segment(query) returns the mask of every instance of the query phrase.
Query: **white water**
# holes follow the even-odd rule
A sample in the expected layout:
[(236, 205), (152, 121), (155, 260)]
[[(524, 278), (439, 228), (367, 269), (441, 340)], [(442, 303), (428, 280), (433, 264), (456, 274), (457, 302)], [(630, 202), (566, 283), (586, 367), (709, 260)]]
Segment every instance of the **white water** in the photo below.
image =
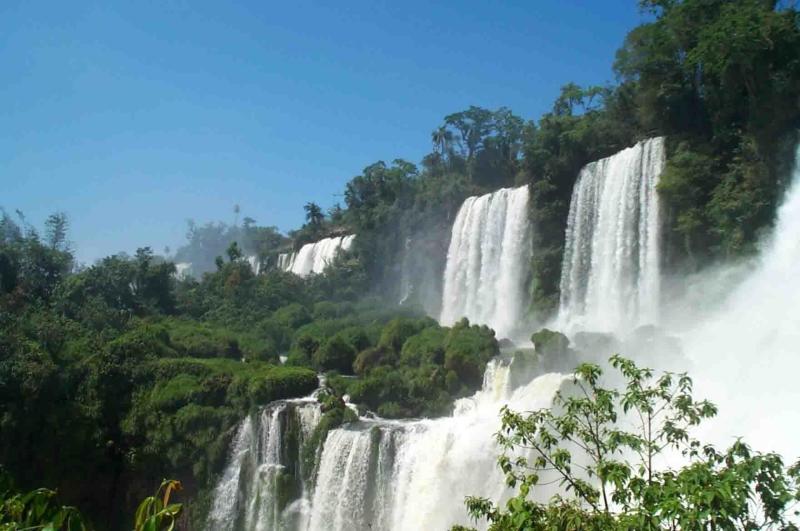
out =
[(690, 370), (695, 377), (698, 395), (707, 395), (720, 406), (720, 415), (711, 425), (712, 430), (709, 434), (726, 444), (731, 444), (733, 436), (743, 436), (747, 442), (759, 449), (776, 451), (793, 460), (800, 456), (797, 442), (800, 437), (800, 386), (797, 379), (800, 374), (800, 315), (797, 308), (800, 301), (800, 145), (796, 159), (793, 182), (779, 211), (773, 237), (764, 247), (758, 265), (752, 274), (733, 291), (718, 311), (684, 338), (687, 353), (694, 365)]
[(573, 191), (568, 220), (561, 283), (561, 295), (558, 326), (565, 330), (586, 330), (624, 333), (642, 324), (653, 323), (658, 317), (660, 274), (660, 217), (656, 188), (664, 163), (664, 138), (655, 138), (641, 142), (610, 157), (589, 164), (581, 171)]
[[(285, 511), (301, 514), (278, 514), (273, 495), (268, 491), (275, 482), (276, 471), (286, 466), (279, 454), (272, 452), (275, 442), (280, 440), (279, 403), (260, 412), (262, 429), (255, 428), (256, 423), (250, 416), (243, 422), (234, 441), (231, 460), (215, 491), (215, 502), (209, 521), (209, 529), (283, 529), (309, 531), (394, 530), (447, 529), (455, 523), (470, 524), (463, 501), (466, 495), (477, 495), (500, 499), (508, 492), (496, 462), (499, 452), (493, 437), (500, 427), (499, 411), (506, 403), (518, 411), (549, 407), (555, 393), (566, 379), (560, 374), (545, 374), (514, 390), (509, 385), (511, 368), (508, 362), (492, 361), (487, 368), (482, 389), (473, 396), (457, 401), (453, 416), (436, 419), (395, 421), (367, 418), (330, 432), (319, 457), (314, 487)], [(308, 421), (309, 427), (319, 420), (317, 415)]]
[(277, 530), (299, 519), (299, 515), (293, 513), (293, 508), (283, 509), (279, 501), (280, 484), (298, 480), (302, 475), (302, 462), (299, 455), (290, 455), (284, 445), (285, 434), (292, 423), (297, 430), (300, 445), (309, 438), (320, 417), (320, 410), (315, 398), (276, 402), (258, 412), (246, 417), (239, 426), (231, 445), (231, 452), (228, 464), (213, 492), (213, 499), (207, 522), (208, 529), (217, 530), (247, 529), (252, 530)]
[(488, 325), (494, 329), (499, 337), (510, 337), (523, 319), (527, 297), (525, 283), (530, 266), (531, 251), (529, 234), (528, 207), (529, 192), (527, 186), (513, 189), (502, 189), (493, 193), (466, 199), (459, 211), (453, 225), (444, 277), (444, 287), (440, 320), (443, 325), (450, 325), (464, 317), (475, 323)]
[[(217, 488), (210, 529), (285, 529), (302, 531), (379, 529), (396, 530), (445, 529), (456, 523), (475, 525), (467, 519), (462, 499), (469, 494), (501, 501), (506, 492), (496, 461), (498, 452), (493, 437), (500, 425), (498, 412), (503, 403), (518, 411), (547, 407), (565, 378), (556, 374), (544, 375), (513, 391), (509, 385), (512, 367), (496, 361), (488, 365), (482, 389), (471, 398), (459, 400), (452, 416), (432, 420), (396, 421), (366, 419), (331, 432), (318, 459), (315, 485), (304, 485), (303, 495), (280, 514), (267, 488), (275, 482), (271, 466), (288, 467), (283, 458), (264, 451), (258, 461), (254, 448), (270, 448), (269, 441), (279, 441), (281, 430), (256, 429), (254, 418), (245, 419), (233, 444), (231, 461)], [(683, 337), (699, 397), (709, 394), (721, 407), (720, 418), (706, 434), (728, 444), (732, 436), (741, 435), (759, 449), (775, 449), (794, 459), (797, 455), (800, 391), (796, 380), (800, 370), (800, 319), (794, 307), (800, 298), (800, 173), (795, 169), (795, 184), (780, 210), (774, 238), (765, 247), (758, 267), (730, 294), (726, 302)], [(570, 218), (571, 254), (564, 264), (570, 266), (570, 298), (562, 307), (562, 318), (573, 325), (616, 330), (657, 319), (659, 294), (658, 207), (653, 193), (663, 159), (663, 142), (657, 138), (586, 168), (578, 184)], [(487, 241), (504, 242), (496, 230), (489, 231), (489, 195), (464, 204), (456, 222), (462, 243), (450, 251), (459, 266), (452, 274), (466, 294), (481, 287), (466, 283), (466, 277), (481, 282), (481, 257), (498, 253)], [(609, 315), (600, 314), (589, 289), (606, 289)], [(309, 406), (304, 424), (307, 434), (318, 420), (319, 410)], [(510, 200), (507, 196), (503, 223), (507, 223)], [(594, 232), (579, 223), (596, 224)], [(483, 293), (493, 305), (496, 295)], [(484, 206), (473, 204), (483, 198)]]
[(261, 263), (258, 256), (252, 255), (247, 257), (247, 261), (251, 268), (254, 274), (258, 275), (261, 269)]
[(346, 236), (326, 238), (316, 242), (305, 244), (297, 253), (281, 253), (278, 258), (278, 267), (283, 270), (291, 272), (303, 277), (313, 274), (321, 274), (341, 250), (349, 250), (356, 235), (346, 235)]
[(176, 270), (175, 275), (178, 279), (182, 279), (191, 276), (192, 263), (187, 262), (180, 262), (174, 264)]

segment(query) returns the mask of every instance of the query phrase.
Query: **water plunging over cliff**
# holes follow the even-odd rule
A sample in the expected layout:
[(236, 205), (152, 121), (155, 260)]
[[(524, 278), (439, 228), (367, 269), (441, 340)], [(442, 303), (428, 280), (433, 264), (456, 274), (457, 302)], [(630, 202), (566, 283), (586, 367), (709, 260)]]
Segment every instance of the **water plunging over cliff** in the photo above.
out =
[(445, 271), (441, 318), (442, 324), (450, 325), (464, 316), (474, 323), (485, 324), (495, 329), (499, 337), (508, 337), (520, 325), (525, 311), (526, 291), (525, 283), (530, 266), (531, 250), (528, 214), (528, 186), (499, 190), (494, 193), (467, 198), (459, 210), (453, 225)]
[(285, 271), (289, 271), (303, 277), (312, 274), (322, 273), (327, 265), (331, 263), (340, 250), (349, 250), (356, 235), (347, 235), (345, 236), (325, 238), (319, 241), (306, 244), (296, 253), (284, 253), (278, 256), (278, 267)]
[(570, 205), (562, 270), (559, 323), (562, 328), (618, 332), (631, 330), (638, 325), (651, 323), (658, 317), (660, 273), (660, 226), (659, 205), (656, 188), (665, 160), (663, 137), (641, 142), (612, 156), (589, 164), (582, 169), (574, 188)]
[[(301, 450), (303, 444), (307, 442), (320, 418), (320, 408), (315, 398), (275, 402), (255, 413), (248, 416), (240, 423), (231, 445), (229, 462), (213, 492), (213, 502), (208, 518), (208, 530), (274, 530), (299, 527), (302, 516), (300, 511), (305, 493), (305, 473)], [(297, 497), (296, 503), (291, 507), (285, 507), (285, 500)]]
[[(503, 475), (495, 463), (499, 452), (493, 436), (500, 427), (499, 409), (506, 404), (518, 411), (548, 407), (566, 377), (554, 373), (542, 375), (513, 390), (510, 384), (512, 368), (509, 361), (494, 360), (487, 366), (482, 389), (471, 397), (458, 400), (451, 416), (435, 419), (396, 421), (366, 418), (331, 431), (317, 456), (311, 480), (295, 492), (296, 498), (287, 500), (279, 491), (300, 468), (301, 464), (292, 464), (291, 459), (299, 454), (286, 441), (290, 420), (304, 414), (302, 434), (310, 433), (319, 418), (318, 405), (310, 403), (295, 407), (293, 416), (286, 412), (292, 401), (278, 402), (245, 419), (240, 426), (232, 446), (230, 461), (215, 490), (215, 500), (209, 521), (210, 529), (282, 529), (302, 531), (329, 531), (446, 529), (455, 523), (470, 524), (463, 501), (466, 495), (479, 495), (499, 499), (507, 492)], [(299, 438), (307, 442), (307, 434)], [(315, 406), (317, 413), (309, 413)]]
[(259, 257), (255, 255), (250, 255), (246, 259), (252, 270), (254, 274), (258, 275), (261, 270), (261, 262)]

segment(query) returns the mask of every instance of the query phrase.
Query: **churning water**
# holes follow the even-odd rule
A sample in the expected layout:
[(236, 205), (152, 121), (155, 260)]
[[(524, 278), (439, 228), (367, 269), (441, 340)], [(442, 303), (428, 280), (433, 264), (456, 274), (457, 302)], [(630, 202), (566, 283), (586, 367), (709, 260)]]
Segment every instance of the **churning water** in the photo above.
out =
[(331, 431), (317, 456), (308, 480), (295, 489), (298, 499), (286, 499), (277, 494), (288, 478), (296, 478), (303, 465), (285, 442), (288, 423), (301, 414), (302, 440), (306, 438), (320, 416), (309, 412), (314, 403), (277, 402), (242, 421), (232, 445), (230, 461), (214, 493), (215, 501), (208, 523), (209, 529), (282, 529), (304, 531), (346, 531), (366, 529), (396, 530), (445, 529), (456, 523), (470, 524), (463, 501), (468, 494), (500, 499), (506, 492), (503, 477), (497, 466), (498, 449), (493, 437), (500, 427), (499, 411), (504, 404), (518, 410), (547, 407), (566, 377), (553, 373), (542, 375), (515, 389), (510, 384), (511, 362), (494, 360), (487, 368), (481, 390), (471, 397), (459, 400), (451, 416), (435, 419), (395, 421), (367, 418)]

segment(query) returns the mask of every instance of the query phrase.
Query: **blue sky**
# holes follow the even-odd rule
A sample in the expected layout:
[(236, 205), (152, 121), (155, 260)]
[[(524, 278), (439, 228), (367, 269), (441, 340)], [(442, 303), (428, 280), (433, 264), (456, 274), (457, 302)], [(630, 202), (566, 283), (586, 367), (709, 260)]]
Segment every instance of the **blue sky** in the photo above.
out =
[(536, 118), (548, 109), (563, 83), (598, 84), (614, 81), (610, 63), (626, 32), (642, 20), (634, 0), (576, 0), (512, 2), (253, 1), (51, 2), (5, 0), (0, 3), (0, 161), (0, 207), (21, 210), (37, 226), (53, 211), (66, 211), (72, 223), (71, 235), (80, 261), (89, 262), (112, 253), (150, 244), (157, 251), (183, 243), (187, 219), (233, 221), (233, 204), (260, 223), (287, 230), (302, 224), (302, 204), (313, 200), (326, 207), (340, 200), (344, 184), (370, 162), (401, 157), (416, 162), (430, 150), (430, 133), (447, 114), (475, 105), (491, 108), (506, 106), (525, 118)]

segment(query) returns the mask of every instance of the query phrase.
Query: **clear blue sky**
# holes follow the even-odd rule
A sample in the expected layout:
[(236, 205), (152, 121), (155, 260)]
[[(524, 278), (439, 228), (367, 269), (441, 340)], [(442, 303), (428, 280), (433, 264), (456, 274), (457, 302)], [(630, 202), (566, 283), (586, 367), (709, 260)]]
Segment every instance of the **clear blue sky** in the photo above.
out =
[(78, 257), (86, 263), (112, 253), (149, 244), (157, 251), (183, 243), (187, 219), (233, 221), (233, 204), (260, 223), (287, 230), (302, 224), (302, 204), (313, 200), (326, 207), (340, 200), (345, 182), (369, 163), (401, 157), (416, 162), (430, 150), (430, 133), (446, 114), (474, 105), (492, 108), (507, 106), (525, 118), (536, 118), (548, 109), (563, 83), (598, 84), (614, 81), (610, 63), (626, 32), (642, 20), (634, 0), (549, 0), (508, 2), (258, 1), (49, 2), (4, 0), (0, 5), (0, 207), (22, 210), (36, 226), (53, 210), (68, 213)]

